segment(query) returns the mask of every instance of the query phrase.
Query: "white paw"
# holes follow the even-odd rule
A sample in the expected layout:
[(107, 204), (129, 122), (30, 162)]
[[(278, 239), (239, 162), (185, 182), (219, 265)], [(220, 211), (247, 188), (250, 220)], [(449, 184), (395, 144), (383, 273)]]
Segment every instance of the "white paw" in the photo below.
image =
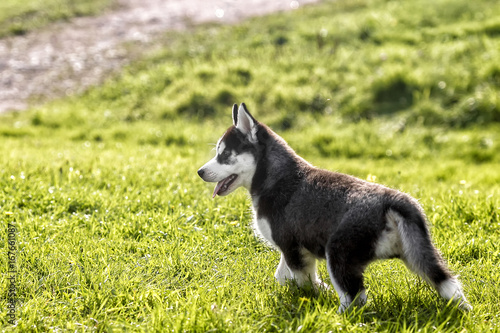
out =
[(341, 303), (337, 311), (338, 314), (342, 314), (343, 313), (349, 308), (350, 304), (342, 303)]
[(287, 283), (287, 280), (289, 280), (286, 276), (282, 275), (275, 274), (275, 278), (280, 285), (283, 286)]
[(459, 309), (461, 309), (463, 311), (468, 312), (472, 310), (473, 308), (468, 302), (462, 301), (459, 305)]
[(292, 274), (286, 266), (279, 266), (274, 276), (275, 278), (278, 282), (282, 286), (286, 284), (288, 280), (292, 280), (293, 278)]
[(330, 290), (330, 286), (321, 280), (319, 279), (317, 279), (313, 284), (315, 290), (318, 291), (322, 289), (322, 290), (326, 290), (326, 291)]

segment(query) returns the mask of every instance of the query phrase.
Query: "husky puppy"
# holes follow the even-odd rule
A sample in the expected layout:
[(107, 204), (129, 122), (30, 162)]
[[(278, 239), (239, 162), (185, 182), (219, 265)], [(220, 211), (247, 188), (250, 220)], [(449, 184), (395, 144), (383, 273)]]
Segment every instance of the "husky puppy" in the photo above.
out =
[(345, 311), (353, 303), (363, 305), (366, 301), (363, 273), (368, 264), (377, 259), (401, 258), (409, 269), (421, 276), (433, 286), (444, 299), (454, 301), (464, 310), (472, 309), (465, 297), (460, 283), (450, 272), (431, 240), (424, 213), (417, 200), (402, 192), (344, 174), (318, 169), (297, 155), (284, 140), (264, 124), (257, 122), (242, 103), (239, 108), (235, 103), (232, 110), (233, 125), (225, 132), (216, 145), (216, 156), (198, 170), (199, 175), (205, 182), (217, 182), (212, 197), (228, 195), (240, 186), (246, 187), (251, 196), (254, 214), (254, 227), (257, 233), (282, 253), (275, 277), (281, 285), (292, 279), (300, 286), (311, 282), (316, 286), (329, 287), (318, 278), (316, 270), (316, 259), (326, 259), (327, 266), (331, 281), (340, 299), (339, 313)]

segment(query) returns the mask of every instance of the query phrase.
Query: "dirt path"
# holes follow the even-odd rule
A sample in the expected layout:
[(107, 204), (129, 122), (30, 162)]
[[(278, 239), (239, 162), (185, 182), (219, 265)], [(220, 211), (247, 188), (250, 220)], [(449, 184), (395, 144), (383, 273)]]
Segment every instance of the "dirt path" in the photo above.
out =
[[(144, 49), (151, 47), (152, 41), (164, 31), (170, 29), (183, 29), (193, 24), (214, 21), (225, 23), (235, 23), (248, 17), (267, 14), (272, 12), (296, 9), (304, 4), (318, 2), (319, 0), (280, 1), (258, 0), (119, 0), (118, 9), (96, 17), (77, 18), (65, 23), (58, 23), (40, 31), (36, 31), (23, 36), (16, 36), (0, 40), (0, 113), (10, 110), (22, 110), (28, 107), (30, 103), (80, 92), (92, 85), (100, 83), (106, 76), (122, 67)], [(137, 47), (125, 47), (126, 42), (136, 44)]]

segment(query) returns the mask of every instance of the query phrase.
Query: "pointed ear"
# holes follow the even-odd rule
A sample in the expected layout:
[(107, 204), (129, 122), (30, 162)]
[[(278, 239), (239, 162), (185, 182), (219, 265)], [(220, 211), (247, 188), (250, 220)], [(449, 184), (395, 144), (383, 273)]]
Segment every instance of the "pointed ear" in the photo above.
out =
[(232, 112), (233, 124), (235, 126), (237, 126), (238, 120), (238, 105), (236, 104), (234, 104), (232, 108)]
[[(243, 133), (249, 135), (253, 137), (255, 136), (255, 126), (257, 123), (256, 121), (248, 111), (245, 104), (243, 103), (242, 102), (237, 112), (237, 116), (236, 118), (237, 120), (235, 125), (237, 129), (241, 131)], [(234, 119), (234, 106), (233, 108), (233, 121)]]

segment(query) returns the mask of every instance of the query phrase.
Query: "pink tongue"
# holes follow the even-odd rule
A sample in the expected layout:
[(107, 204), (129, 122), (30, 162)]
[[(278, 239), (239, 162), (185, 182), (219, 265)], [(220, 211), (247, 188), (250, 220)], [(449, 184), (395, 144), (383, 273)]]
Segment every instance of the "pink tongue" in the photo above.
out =
[(220, 189), (226, 180), (227, 179), (223, 179), (223, 180), (218, 182), (214, 190), (213, 194), (213, 198), (215, 198), (215, 197), (218, 193)]

